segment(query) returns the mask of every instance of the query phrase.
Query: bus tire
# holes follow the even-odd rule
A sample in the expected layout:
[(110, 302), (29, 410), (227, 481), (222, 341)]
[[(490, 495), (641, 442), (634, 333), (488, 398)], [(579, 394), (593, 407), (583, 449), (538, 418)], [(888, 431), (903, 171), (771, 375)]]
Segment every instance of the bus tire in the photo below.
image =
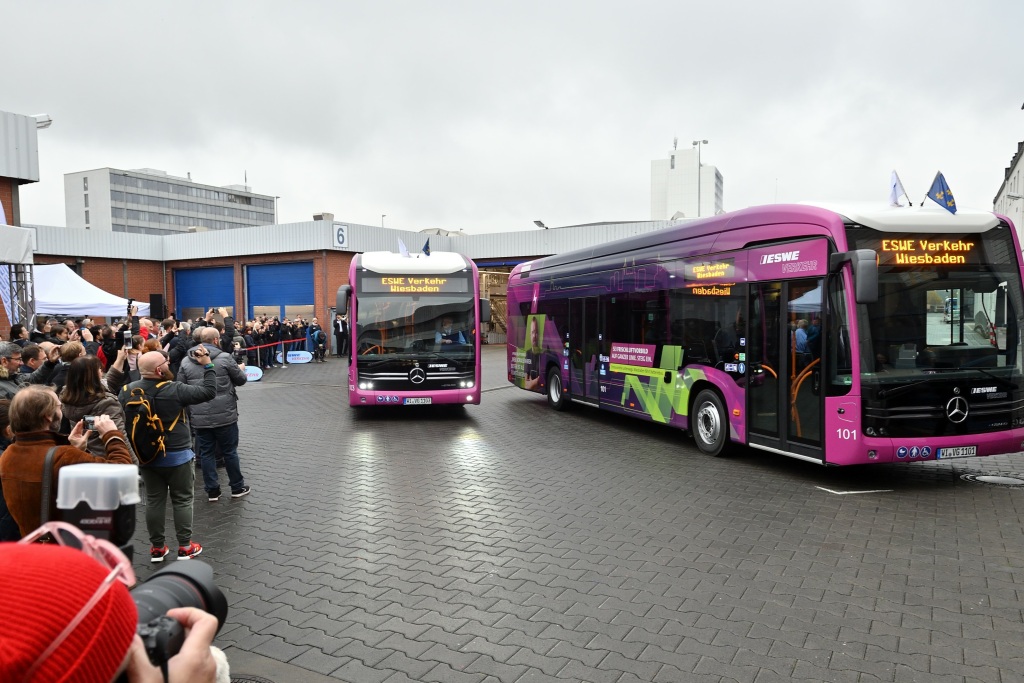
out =
[(554, 367), (549, 370), (547, 377), (547, 396), (549, 405), (557, 411), (564, 411), (567, 407), (568, 401), (564, 392), (563, 387), (561, 374), (557, 367)]
[(716, 391), (705, 389), (699, 392), (693, 404), (691, 431), (697, 446), (703, 453), (716, 457), (723, 455), (729, 442), (729, 427), (723, 402)]

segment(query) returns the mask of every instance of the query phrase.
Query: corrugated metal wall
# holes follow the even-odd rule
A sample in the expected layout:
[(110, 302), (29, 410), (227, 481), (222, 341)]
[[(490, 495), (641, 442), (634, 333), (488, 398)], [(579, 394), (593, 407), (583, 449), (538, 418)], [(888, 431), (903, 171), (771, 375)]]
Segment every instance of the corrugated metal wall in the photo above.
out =
[[(529, 258), (566, 252), (664, 228), (678, 223), (671, 221), (657, 221), (592, 225), (475, 235), (438, 235), (333, 221), (310, 221), (297, 223), (165, 236), (155, 236), (95, 231), (49, 226), (33, 226), (37, 235), (36, 252), (51, 255), (64, 255), (168, 261), (326, 250), (335, 250), (360, 253), (368, 251), (398, 251), (398, 239), (402, 240), (410, 252), (419, 252), (428, 238), (432, 251), (457, 251), (475, 260), (491, 258)], [(345, 248), (335, 248), (335, 235), (340, 226), (346, 231)]]
[(37, 138), (37, 123), (35, 117), (4, 112), (0, 112), (0, 149), (4, 150), (0, 157), (0, 176), (32, 182), (39, 182), (39, 172)]

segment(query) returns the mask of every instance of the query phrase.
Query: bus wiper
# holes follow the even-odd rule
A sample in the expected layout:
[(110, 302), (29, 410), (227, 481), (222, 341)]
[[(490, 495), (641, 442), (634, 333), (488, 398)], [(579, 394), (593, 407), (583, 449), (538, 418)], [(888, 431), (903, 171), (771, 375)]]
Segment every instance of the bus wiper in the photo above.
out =
[(1018, 389), (1018, 385), (1006, 378), (997, 375), (989, 371), (979, 367), (961, 367), (956, 370), (975, 370), (1002, 383), (1007, 387), (1014, 390)]
[(878, 392), (878, 397), (883, 398), (903, 393), (921, 385), (930, 383), (934, 380), (930, 378), (908, 384), (896, 386), (888, 389), (880, 389)]

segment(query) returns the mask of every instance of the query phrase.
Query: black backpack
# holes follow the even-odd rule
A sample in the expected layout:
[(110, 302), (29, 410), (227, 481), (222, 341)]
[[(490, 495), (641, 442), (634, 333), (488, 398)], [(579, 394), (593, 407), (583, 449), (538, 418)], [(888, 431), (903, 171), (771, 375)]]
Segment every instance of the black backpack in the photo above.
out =
[[(184, 414), (184, 408), (175, 417), (169, 427), (165, 427), (152, 402), (157, 390), (169, 382), (165, 381), (154, 385), (152, 394), (147, 394), (142, 386), (131, 388), (128, 399), (123, 405), (124, 409), (127, 435), (133, 449), (143, 466), (152, 462), (158, 457), (166, 457), (165, 436), (172, 431)], [(129, 385), (124, 385), (124, 390), (129, 391)]]

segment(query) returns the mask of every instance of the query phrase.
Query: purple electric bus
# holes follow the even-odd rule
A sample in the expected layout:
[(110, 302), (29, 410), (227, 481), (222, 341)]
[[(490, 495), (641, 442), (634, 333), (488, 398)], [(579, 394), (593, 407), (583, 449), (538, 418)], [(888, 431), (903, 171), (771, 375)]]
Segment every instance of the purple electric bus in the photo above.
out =
[[(954, 215), (940, 207), (843, 207), (778, 205), (748, 209), (523, 264), (513, 270), (508, 287), (508, 380), (517, 386), (545, 394), (555, 410), (579, 403), (689, 430), (701, 451), (716, 456), (732, 443), (827, 465), (924, 461), (1019, 452), (1024, 444), (1024, 384), (1019, 321), (1023, 313), (1021, 251), (1013, 224), (1003, 216), (963, 209)], [(958, 300), (959, 307), (943, 310), (948, 299)]]
[(349, 284), (341, 286), (337, 293), (337, 312), (349, 312), (352, 357), (349, 366), (349, 402), (351, 406), (400, 406), (434, 404), (479, 404), (481, 365), (479, 324), (490, 320), (489, 300), (480, 300), (477, 268), (473, 261), (457, 253), (435, 251), (428, 254), (405, 255), (386, 252), (368, 252), (356, 255), (350, 264)]

